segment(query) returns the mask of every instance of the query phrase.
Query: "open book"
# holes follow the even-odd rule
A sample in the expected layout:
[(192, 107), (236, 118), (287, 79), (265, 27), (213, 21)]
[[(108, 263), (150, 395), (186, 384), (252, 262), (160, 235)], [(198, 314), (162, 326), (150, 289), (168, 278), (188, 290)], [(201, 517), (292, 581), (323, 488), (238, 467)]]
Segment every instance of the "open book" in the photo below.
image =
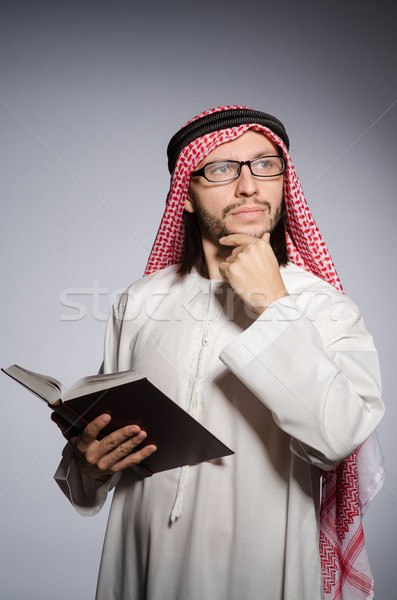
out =
[(186, 412), (164, 394), (140, 373), (133, 371), (96, 375), (83, 378), (67, 389), (54, 378), (29, 371), (14, 364), (3, 371), (45, 401), (49, 407), (61, 416), (75, 429), (82, 431), (87, 424), (101, 414), (108, 413), (113, 419), (102, 431), (102, 437), (126, 425), (138, 425), (147, 432), (147, 437), (141, 445), (153, 444), (157, 445), (157, 451), (139, 464), (150, 474), (181, 466), (193, 464), (233, 454), (233, 452)]

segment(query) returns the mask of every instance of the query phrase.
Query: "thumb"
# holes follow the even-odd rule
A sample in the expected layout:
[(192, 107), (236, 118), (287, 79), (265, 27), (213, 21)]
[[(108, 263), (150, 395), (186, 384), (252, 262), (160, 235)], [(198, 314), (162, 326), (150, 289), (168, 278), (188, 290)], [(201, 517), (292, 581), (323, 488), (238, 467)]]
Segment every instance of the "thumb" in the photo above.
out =
[(261, 239), (267, 242), (270, 242), (270, 232), (265, 232), (262, 237)]

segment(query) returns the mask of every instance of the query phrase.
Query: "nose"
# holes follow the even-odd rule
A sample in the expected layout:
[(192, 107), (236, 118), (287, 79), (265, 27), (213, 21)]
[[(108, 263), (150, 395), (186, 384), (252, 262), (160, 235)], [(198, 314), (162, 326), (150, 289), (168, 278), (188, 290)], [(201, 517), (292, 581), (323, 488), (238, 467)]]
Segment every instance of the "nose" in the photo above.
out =
[(250, 197), (258, 193), (258, 185), (257, 181), (251, 172), (248, 165), (242, 165), (241, 172), (239, 177), (236, 181), (236, 196)]

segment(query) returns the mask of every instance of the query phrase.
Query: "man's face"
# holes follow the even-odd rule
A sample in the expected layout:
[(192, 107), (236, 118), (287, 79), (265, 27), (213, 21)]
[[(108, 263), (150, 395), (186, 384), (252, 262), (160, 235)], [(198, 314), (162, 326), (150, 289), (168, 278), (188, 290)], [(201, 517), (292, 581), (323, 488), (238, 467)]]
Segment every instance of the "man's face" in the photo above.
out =
[[(270, 178), (259, 178), (252, 175), (248, 166), (244, 164), (239, 178), (230, 182), (220, 183), (212, 183), (201, 177), (193, 177), (190, 182), (187, 198), (185, 204), (185, 210), (192, 213), (196, 211), (202, 236), (216, 243), (220, 237), (234, 233), (244, 233), (257, 237), (262, 237), (265, 232), (272, 231), (280, 215), (283, 195), (283, 175)], [(278, 155), (279, 151), (277, 146), (262, 133), (250, 130), (236, 140), (223, 144), (214, 150), (197, 166), (197, 170), (212, 161), (225, 160), (244, 161), (268, 155)]]

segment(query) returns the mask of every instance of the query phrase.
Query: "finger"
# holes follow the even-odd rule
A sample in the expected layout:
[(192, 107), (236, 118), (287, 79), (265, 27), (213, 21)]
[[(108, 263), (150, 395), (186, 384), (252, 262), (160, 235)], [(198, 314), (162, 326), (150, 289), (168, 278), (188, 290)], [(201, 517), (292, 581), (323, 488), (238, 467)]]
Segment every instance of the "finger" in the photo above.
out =
[(235, 261), (240, 254), (241, 253), (245, 250), (246, 246), (239, 246), (235, 248), (234, 248), (230, 256), (227, 257), (226, 260), (227, 263), (231, 263)]
[[(77, 449), (84, 452), (87, 461), (91, 464), (95, 464), (101, 459), (106, 456), (108, 456), (107, 462), (111, 464), (120, 458), (119, 453), (123, 456), (128, 452), (124, 452), (123, 448), (127, 447), (129, 452), (146, 438), (146, 432), (140, 429), (139, 425), (129, 425), (131, 426), (126, 426), (112, 433), (105, 437), (99, 442), (90, 445), (82, 450), (81, 446), (77, 443)], [(122, 449), (118, 448), (123, 445)], [(118, 452), (114, 453), (115, 449)]]
[(229, 266), (227, 262), (220, 263), (220, 264), (218, 268), (220, 273), (223, 278), (227, 281), (227, 274), (228, 266)]
[(265, 232), (262, 237), (261, 239), (269, 243), (270, 243), (270, 232)]
[[(146, 439), (147, 435), (145, 431), (141, 430), (138, 434), (129, 439), (122, 442), (111, 451), (107, 453), (97, 460), (97, 466), (102, 470), (110, 470), (121, 461), (123, 461), (123, 465), (128, 464), (135, 464), (156, 450), (156, 445), (150, 444), (140, 449), (136, 452), (132, 451)], [(130, 456), (129, 460), (126, 463), (123, 459), (128, 456)], [(90, 461), (95, 459), (91, 457)]]
[(137, 434), (132, 436), (132, 437), (125, 439), (108, 436), (102, 440), (100, 444), (87, 453), (87, 461), (92, 464), (96, 464), (98, 468), (105, 471), (111, 469), (115, 463), (122, 459), (143, 442), (146, 437), (146, 432), (140, 430)]
[(147, 458), (154, 453), (157, 449), (156, 445), (151, 444), (146, 446), (137, 452), (133, 452), (129, 454), (123, 458), (114, 463), (109, 470), (113, 472), (118, 472), (127, 468), (138, 464)]
[(126, 448), (130, 451), (144, 440), (147, 436), (146, 432), (142, 430), (136, 424), (131, 426), (127, 426), (118, 430), (107, 436), (101, 441), (98, 447), (98, 456), (103, 456), (115, 450), (120, 451), (120, 446)]
[(219, 243), (226, 246), (243, 246), (257, 242), (258, 238), (247, 234), (239, 233), (234, 234), (230, 234), (219, 239)]
[(98, 435), (111, 420), (110, 415), (106, 414), (102, 414), (95, 419), (86, 426), (79, 437), (78, 442), (78, 449), (83, 452), (93, 441), (95, 441)]

